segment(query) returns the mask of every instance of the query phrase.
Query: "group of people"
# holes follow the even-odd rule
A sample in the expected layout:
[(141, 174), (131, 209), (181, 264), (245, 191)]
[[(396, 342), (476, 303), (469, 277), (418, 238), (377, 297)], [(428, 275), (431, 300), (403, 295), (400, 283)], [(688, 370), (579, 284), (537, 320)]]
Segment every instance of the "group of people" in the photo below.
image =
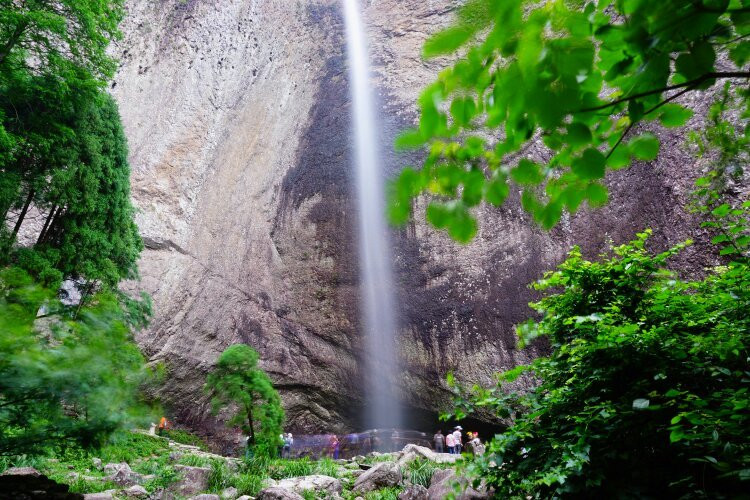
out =
[[(439, 429), (433, 438), (435, 451), (441, 453), (446, 452), (450, 454), (461, 454), (463, 447), (462, 433), (463, 429), (461, 426), (456, 426), (453, 431), (444, 435)], [(475, 455), (480, 455), (484, 453), (484, 446), (479, 438), (479, 433), (470, 431), (466, 433), (467, 437), (467, 443), (466, 450)]]

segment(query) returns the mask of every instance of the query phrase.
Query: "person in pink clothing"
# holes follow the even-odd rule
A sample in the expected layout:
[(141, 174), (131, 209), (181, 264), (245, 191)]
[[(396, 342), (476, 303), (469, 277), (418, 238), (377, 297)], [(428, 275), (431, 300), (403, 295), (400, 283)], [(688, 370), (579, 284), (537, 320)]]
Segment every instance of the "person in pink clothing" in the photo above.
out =
[(448, 433), (445, 437), (446, 444), (448, 452), (448, 453), (453, 454), (455, 453), (454, 443), (455, 445), (454, 437), (453, 433)]

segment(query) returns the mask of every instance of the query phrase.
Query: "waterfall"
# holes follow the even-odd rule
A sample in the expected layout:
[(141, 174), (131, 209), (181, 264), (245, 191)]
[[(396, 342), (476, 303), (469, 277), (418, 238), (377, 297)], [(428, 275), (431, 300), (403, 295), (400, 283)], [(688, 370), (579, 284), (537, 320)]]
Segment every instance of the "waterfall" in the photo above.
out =
[(377, 144), (377, 126), (365, 33), (357, 0), (343, 0), (346, 26), (350, 89), (352, 102), (356, 157), (356, 176), (359, 219), (359, 257), (360, 261), (363, 320), (366, 340), (365, 403), (366, 410), (365, 423), (371, 428), (402, 427), (402, 417), (399, 397), (395, 390), (395, 378), (399, 375), (396, 346), (396, 324), (392, 285), (391, 252), (385, 218), (384, 172)]

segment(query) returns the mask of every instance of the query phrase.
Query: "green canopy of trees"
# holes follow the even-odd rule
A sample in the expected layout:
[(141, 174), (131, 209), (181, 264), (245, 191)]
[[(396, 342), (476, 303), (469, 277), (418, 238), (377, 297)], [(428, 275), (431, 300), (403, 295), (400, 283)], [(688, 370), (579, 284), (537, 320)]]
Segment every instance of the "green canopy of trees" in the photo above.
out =
[[(470, 209), (483, 201), (496, 205), (504, 203), (512, 188), (522, 191), (521, 204), (546, 229), (557, 223), (564, 211), (575, 212), (584, 201), (595, 207), (607, 202), (608, 194), (603, 181), (607, 170), (623, 168), (635, 160), (653, 160), (659, 152), (659, 140), (651, 133), (636, 134), (636, 124), (655, 119), (665, 127), (683, 126), (693, 113), (673, 100), (688, 92), (708, 88), (721, 78), (749, 79), (746, 66), (750, 56), (750, 3), (746, 0), (618, 0), (529, 2), (522, 0), (469, 0), (460, 10), (455, 25), (431, 37), (424, 46), (425, 58), (465, 50), (457, 62), (440, 73), (437, 81), (425, 88), (419, 99), (420, 117), (418, 127), (401, 135), (396, 146), (402, 148), (425, 148), (428, 154), (421, 170), (405, 169), (393, 187), (389, 213), (395, 222), (404, 222), (410, 215), (413, 198), (425, 192), (436, 197), (427, 208), (427, 220), (463, 243), (471, 239), (478, 228)], [(527, 157), (529, 147), (541, 140), (544, 151), (537, 144), (534, 159)], [(728, 61), (719, 63), (719, 54), (726, 55)], [(741, 92), (747, 103), (747, 88)]]
[(223, 409), (229, 409), (231, 416), (226, 425), (239, 426), (248, 437), (248, 445), (258, 454), (275, 457), (280, 440), (284, 418), (284, 413), (279, 396), (267, 374), (257, 366), (259, 355), (253, 348), (243, 344), (237, 344), (227, 348), (220, 356), (215, 367), (207, 378), (205, 389), (212, 397), (212, 406), (215, 413)]
[(130, 327), (131, 318), (123, 312), (116, 297), (106, 293), (97, 294), (84, 308), (66, 308), (55, 299), (55, 293), (38, 286), (27, 273), (17, 268), (0, 269), (0, 455), (31, 455), (70, 445), (96, 447), (113, 432), (126, 426), (147, 423), (148, 409), (141, 400), (140, 387), (154, 377), (145, 367), (143, 356), (133, 342)]
[[(87, 282), (113, 288), (121, 279), (135, 276), (135, 263), (142, 246), (133, 218), (134, 211), (130, 201), (129, 169), (126, 142), (116, 105), (103, 89), (104, 81), (112, 75), (116, 64), (105, 54), (109, 41), (118, 36), (117, 25), (121, 17), (121, 2), (89, 0), (52, 2), (40, 1), (14, 2), (0, 6), (0, 136), (0, 214), (9, 230), (0, 236), (1, 259), (23, 266), (44, 283), (53, 287), (65, 277), (82, 278)], [(44, 212), (45, 218), (33, 247), (14, 249), (15, 240), (31, 208)]]

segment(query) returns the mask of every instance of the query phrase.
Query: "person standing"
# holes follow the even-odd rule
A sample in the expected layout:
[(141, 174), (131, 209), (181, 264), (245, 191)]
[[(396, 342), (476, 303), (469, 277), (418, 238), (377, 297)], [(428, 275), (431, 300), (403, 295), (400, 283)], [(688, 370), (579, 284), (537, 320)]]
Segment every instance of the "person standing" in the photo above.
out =
[(462, 436), (461, 431), (463, 430), (461, 426), (456, 426), (454, 432), (453, 431), (455, 455), (456, 454), (460, 454), (461, 453), (462, 445)]
[(444, 453), (445, 437), (442, 433), (442, 430), (438, 430), (436, 434), (434, 435), (433, 440), (434, 438), (434, 443), (435, 451), (439, 453)]
[(455, 441), (454, 434), (452, 433), (448, 433), (445, 438), (446, 445), (448, 449), (448, 453), (451, 454), (455, 454)]

